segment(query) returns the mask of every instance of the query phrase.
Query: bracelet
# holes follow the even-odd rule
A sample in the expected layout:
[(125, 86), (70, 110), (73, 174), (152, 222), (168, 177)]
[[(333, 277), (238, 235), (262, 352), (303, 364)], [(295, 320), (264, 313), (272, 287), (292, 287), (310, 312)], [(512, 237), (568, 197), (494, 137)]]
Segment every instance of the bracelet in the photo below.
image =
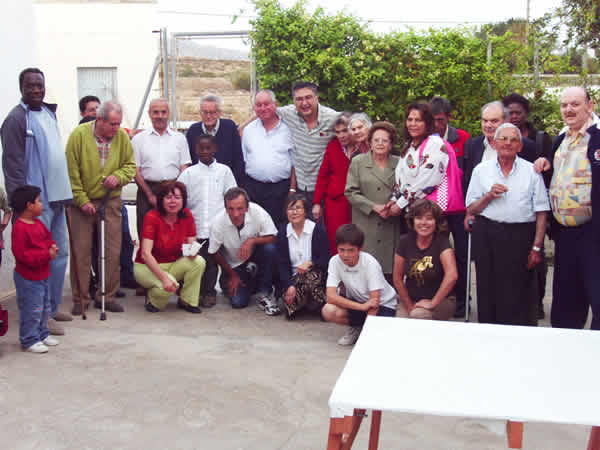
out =
[(296, 192), (296, 189), (292, 188), (290, 188), (289, 191), (292, 192)]
[(532, 245), (532, 250), (537, 252), (541, 252), (541, 248), (534, 245), (533, 247)]

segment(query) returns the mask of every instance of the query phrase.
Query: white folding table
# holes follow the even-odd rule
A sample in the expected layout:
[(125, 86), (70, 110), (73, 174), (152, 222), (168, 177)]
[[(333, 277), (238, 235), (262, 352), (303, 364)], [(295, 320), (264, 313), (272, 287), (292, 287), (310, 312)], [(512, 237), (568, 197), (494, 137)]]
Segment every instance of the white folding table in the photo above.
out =
[[(507, 420), (508, 447), (522, 448), (523, 421), (531, 421), (586, 425), (593, 426), (587, 450), (600, 450), (600, 397), (600, 389), (596, 389), (600, 375), (600, 332), (596, 331), (432, 321), (369, 316), (361, 334), (330, 396), (330, 424), (328, 449), (350, 449), (366, 410), (373, 410), (369, 446), (369, 450), (377, 449), (382, 410), (408, 413), (471, 417)], [(415, 389), (416, 380), (427, 389)]]

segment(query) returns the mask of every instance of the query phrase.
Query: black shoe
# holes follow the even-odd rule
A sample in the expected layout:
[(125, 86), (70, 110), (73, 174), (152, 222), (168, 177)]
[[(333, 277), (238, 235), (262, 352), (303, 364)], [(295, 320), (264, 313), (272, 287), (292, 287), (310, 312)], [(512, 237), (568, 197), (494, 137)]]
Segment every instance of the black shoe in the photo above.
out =
[[(124, 312), (124, 309), (122, 305), (121, 305), (115, 301), (111, 301), (109, 302), (105, 302), (105, 310), (111, 312)], [(100, 309), (101, 309), (102, 305), (101, 301), (95, 301), (94, 304), (95, 308)]]
[(540, 304), (538, 308), (537, 319), (540, 320), (544, 319), (545, 318), (545, 314), (543, 304)]
[(117, 290), (115, 294), (115, 297), (120, 298), (122, 298), (126, 296), (126, 294), (125, 292), (121, 290)]
[[(80, 303), (74, 303), (72, 308), (71, 313), (73, 316), (77, 316), (82, 315), (82, 304)], [(89, 305), (89, 304), (86, 304), (86, 309), (85, 307), (86, 311)]]
[(122, 280), (120, 284), (121, 287), (123, 288), (132, 289), (136, 289), (140, 287), (140, 286), (136, 281), (131, 279), (126, 279), (128, 280)]
[(453, 317), (456, 318), (464, 318), (466, 313), (465, 307), (464, 305), (461, 307), (459, 306), (458, 305)]
[(145, 308), (148, 312), (155, 313), (160, 312), (160, 310), (153, 305), (153, 304), (149, 302), (145, 304)]
[(200, 308), (196, 306), (193, 306), (186, 302), (180, 299), (179, 299), (177, 303), (177, 308), (186, 310), (188, 312), (197, 314), (202, 312)]

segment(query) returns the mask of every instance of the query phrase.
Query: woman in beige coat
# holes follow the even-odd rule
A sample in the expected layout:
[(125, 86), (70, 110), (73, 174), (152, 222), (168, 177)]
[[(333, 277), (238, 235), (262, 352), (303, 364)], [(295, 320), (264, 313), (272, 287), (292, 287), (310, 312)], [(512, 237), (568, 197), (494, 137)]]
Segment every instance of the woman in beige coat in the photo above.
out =
[(397, 130), (390, 122), (376, 122), (370, 129), (368, 138), (371, 151), (353, 158), (349, 170), (346, 183), (345, 194), (351, 206), (352, 212), (352, 223), (358, 225), (365, 234), (364, 251), (371, 254), (379, 261), (386, 276), (391, 277), (393, 270), (394, 253), (398, 239), (403, 229), (400, 218), (391, 216), (388, 204), (395, 182), (395, 169), (399, 158), (390, 154), (397, 141)]

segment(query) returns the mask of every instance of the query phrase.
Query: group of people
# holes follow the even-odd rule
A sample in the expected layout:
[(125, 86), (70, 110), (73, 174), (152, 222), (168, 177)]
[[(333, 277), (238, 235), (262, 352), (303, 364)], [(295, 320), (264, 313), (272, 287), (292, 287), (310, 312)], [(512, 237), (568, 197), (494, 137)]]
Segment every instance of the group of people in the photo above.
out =
[[(272, 90), (261, 90), (253, 97), (255, 115), (241, 126), (221, 117), (223, 100), (212, 94), (200, 99), (200, 120), (184, 135), (168, 127), (169, 106), (165, 98), (151, 100), (148, 112), (153, 127), (129, 133), (121, 127), (123, 112), (118, 102), (90, 98), (79, 107), (96, 117), (74, 128), (63, 151), (56, 123), (56, 105), (44, 104), (45, 80), (40, 69), (25, 69), (18, 78), (23, 100), (9, 114), (0, 129), (6, 190), (16, 217), (12, 245), (16, 260), (15, 281), (21, 317), (20, 343), (31, 352), (42, 353), (58, 343), (56, 321), (69, 321), (73, 316), (59, 310), (66, 267), (70, 234), (72, 315), (84, 314), (89, 303), (101, 304), (90, 292), (95, 228), (101, 207), (106, 227), (104, 278), (107, 311), (123, 312), (118, 296), (123, 255), (132, 263), (122, 244), (124, 212), (120, 198), (121, 188), (134, 178), (138, 186), (136, 210), (140, 244), (132, 270), (136, 282), (145, 292), (145, 309), (153, 314), (165, 309), (171, 296), (178, 295), (177, 307), (196, 314), (215, 305), (217, 280), (234, 308), (243, 308), (254, 302), (268, 315), (283, 313), (290, 320), (302, 309), (320, 313), (325, 320), (350, 326), (338, 343), (353, 345), (368, 314), (442, 320), (464, 316), (467, 302), (467, 233), (472, 232), (476, 272), (479, 322), (534, 326), (540, 314), (546, 275), (543, 242), (548, 231), (557, 244), (551, 320), (552, 326), (582, 328), (598, 291), (591, 273), (599, 253), (591, 209), (598, 190), (593, 187), (594, 174), (600, 166), (600, 139), (591, 99), (583, 88), (566, 89), (560, 107), (567, 127), (553, 143), (546, 133), (534, 129), (527, 119), (529, 101), (516, 93), (482, 107), (482, 136), (474, 138), (450, 125), (452, 107), (441, 97), (408, 105), (403, 126), (403, 147), (398, 150), (399, 132), (389, 121), (372, 122), (365, 113), (340, 113), (320, 104), (316, 85), (301, 81), (292, 88), (293, 105), (279, 106)], [(592, 329), (600, 328), (598, 312), (592, 320)]]

